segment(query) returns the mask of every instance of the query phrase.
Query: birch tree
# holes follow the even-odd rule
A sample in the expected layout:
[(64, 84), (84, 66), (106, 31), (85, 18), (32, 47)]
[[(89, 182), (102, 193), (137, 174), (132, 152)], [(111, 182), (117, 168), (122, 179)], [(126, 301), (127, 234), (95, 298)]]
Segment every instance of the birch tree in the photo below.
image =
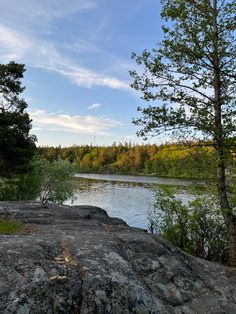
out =
[(226, 226), (230, 243), (229, 261), (231, 266), (236, 267), (236, 217), (233, 210), (233, 204), (230, 204), (228, 190), (226, 182), (226, 162), (227, 156), (235, 144), (236, 118), (236, 46), (235, 42), (236, 20), (236, 0), (161, 0), (162, 6), (161, 15), (164, 21), (163, 29), (165, 38), (151, 51), (144, 50), (141, 56), (133, 54), (133, 58), (142, 69), (141, 74), (134, 70), (129, 72), (134, 80), (131, 86), (142, 93), (142, 98), (147, 101), (156, 101), (156, 104), (143, 108), (137, 108), (142, 113), (141, 117), (134, 120), (135, 124), (142, 127), (138, 134), (144, 138), (153, 135), (158, 136), (163, 133), (171, 133), (176, 136), (189, 134), (195, 141), (197, 137), (203, 141), (210, 140), (215, 150), (217, 158), (217, 189), (221, 210)]

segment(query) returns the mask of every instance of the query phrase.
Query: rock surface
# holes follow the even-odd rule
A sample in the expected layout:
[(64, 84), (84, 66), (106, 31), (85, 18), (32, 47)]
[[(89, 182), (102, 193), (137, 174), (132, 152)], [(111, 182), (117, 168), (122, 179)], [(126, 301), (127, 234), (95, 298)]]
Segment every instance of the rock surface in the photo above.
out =
[(189, 256), (160, 238), (146, 233), (142, 229), (132, 228), (126, 225), (121, 219), (108, 217), (107, 213), (100, 208), (87, 206), (61, 206), (51, 205), (47, 208), (43, 208), (39, 203), (18, 203), (0, 203), (0, 215), (20, 220), (26, 223), (27, 228), (23, 233), (16, 235), (0, 235), (0, 313), (38, 314), (59, 313), (128, 313), (180, 313), (185, 314), (198, 313), (205, 314), (236, 313), (236, 278), (230, 269)]

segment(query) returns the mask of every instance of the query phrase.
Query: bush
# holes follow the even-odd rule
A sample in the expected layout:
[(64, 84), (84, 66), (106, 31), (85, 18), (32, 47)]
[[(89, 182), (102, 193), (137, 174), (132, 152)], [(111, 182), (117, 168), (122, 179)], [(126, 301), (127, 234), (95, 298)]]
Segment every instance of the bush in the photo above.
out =
[(73, 199), (76, 191), (72, 176), (75, 174), (75, 167), (70, 162), (60, 159), (50, 162), (45, 159), (38, 156), (35, 156), (31, 162), (28, 173), (8, 180), (6, 179), (0, 181), (1, 188), (0, 197), (1, 200), (40, 200), (44, 205), (48, 202), (62, 203), (69, 199)]
[(53, 202), (62, 204), (66, 200), (74, 198), (75, 190), (75, 186), (73, 182), (73, 177), (75, 173), (75, 168), (69, 161), (65, 161), (61, 159), (56, 160), (51, 162), (51, 163), (44, 159), (39, 161), (41, 162), (40, 167), (39, 179), (40, 183), (37, 187), (39, 190), (39, 199), (43, 202), (41, 203)]
[(18, 199), (19, 189), (18, 180), (15, 178), (8, 179), (6, 178), (0, 178), (0, 201), (13, 201)]
[(228, 242), (226, 230), (223, 218), (221, 214), (220, 207), (214, 195), (207, 194), (195, 197), (195, 199), (185, 204), (175, 196), (176, 190), (168, 188), (158, 190), (154, 208), (148, 215), (150, 230), (155, 233), (160, 233), (163, 237), (174, 245), (195, 256), (200, 257), (205, 259), (222, 263), (226, 263), (227, 261)]

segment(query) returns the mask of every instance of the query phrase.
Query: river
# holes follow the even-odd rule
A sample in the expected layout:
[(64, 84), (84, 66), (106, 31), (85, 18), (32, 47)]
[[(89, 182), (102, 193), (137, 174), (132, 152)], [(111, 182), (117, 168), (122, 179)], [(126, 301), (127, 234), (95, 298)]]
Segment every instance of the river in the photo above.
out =
[(76, 199), (73, 204), (76, 205), (91, 205), (100, 207), (106, 210), (109, 216), (117, 217), (121, 218), (131, 226), (148, 229), (148, 224), (147, 215), (149, 211), (153, 209), (153, 205), (155, 202), (155, 197), (156, 191), (160, 185), (177, 186), (180, 188), (178, 195), (183, 199), (186, 200), (189, 196), (185, 188), (194, 182), (190, 180), (141, 176), (92, 174), (77, 174), (76, 179), (78, 188), (77, 190)]

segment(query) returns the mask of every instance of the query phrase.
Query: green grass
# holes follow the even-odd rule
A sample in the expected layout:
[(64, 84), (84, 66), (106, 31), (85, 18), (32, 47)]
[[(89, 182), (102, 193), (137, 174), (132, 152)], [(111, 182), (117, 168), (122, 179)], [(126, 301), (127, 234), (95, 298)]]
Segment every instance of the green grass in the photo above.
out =
[(22, 222), (15, 220), (0, 220), (0, 234), (12, 234), (21, 232), (24, 228), (24, 224)]

